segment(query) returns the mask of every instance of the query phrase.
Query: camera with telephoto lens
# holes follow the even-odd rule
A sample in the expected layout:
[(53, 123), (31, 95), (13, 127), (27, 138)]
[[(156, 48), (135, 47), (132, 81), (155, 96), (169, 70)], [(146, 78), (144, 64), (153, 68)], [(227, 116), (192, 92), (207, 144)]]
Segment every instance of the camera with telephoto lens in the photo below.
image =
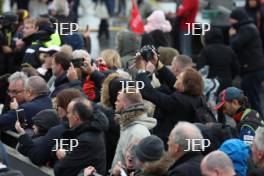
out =
[(149, 61), (152, 59), (153, 59), (154, 55), (153, 50), (157, 53), (157, 55), (159, 54), (157, 49), (152, 45), (146, 45), (142, 47), (139, 52), (141, 56), (142, 56), (144, 60)]

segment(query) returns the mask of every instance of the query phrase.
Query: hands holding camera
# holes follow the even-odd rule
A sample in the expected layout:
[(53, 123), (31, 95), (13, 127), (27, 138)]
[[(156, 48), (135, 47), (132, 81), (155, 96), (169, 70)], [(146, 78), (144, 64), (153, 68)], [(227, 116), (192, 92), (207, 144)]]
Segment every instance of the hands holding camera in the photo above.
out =
[(162, 65), (158, 58), (158, 52), (156, 48), (153, 46), (147, 45), (143, 47), (142, 47), (140, 51), (136, 54), (135, 66), (137, 70), (146, 70), (152, 72), (153, 72), (154, 69), (159, 69), (163, 66)]

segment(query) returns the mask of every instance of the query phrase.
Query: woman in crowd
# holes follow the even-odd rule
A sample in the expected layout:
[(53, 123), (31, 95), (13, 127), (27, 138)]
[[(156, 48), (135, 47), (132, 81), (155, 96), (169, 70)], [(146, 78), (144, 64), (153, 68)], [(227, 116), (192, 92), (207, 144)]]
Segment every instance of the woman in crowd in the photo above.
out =
[[(145, 71), (147, 62), (145, 60), (140, 54), (136, 60), (136, 66), (139, 73), (136, 78), (137, 81), (144, 81), (144, 88), (140, 90), (143, 98), (151, 102), (156, 105), (154, 116), (158, 121), (157, 125), (153, 130), (156, 135), (166, 142), (170, 131), (178, 121), (182, 121), (195, 122), (197, 121), (195, 113), (195, 109), (199, 107), (203, 106), (202, 98), (203, 86), (203, 81), (201, 76), (195, 69), (189, 68), (184, 71), (177, 77), (177, 81), (174, 85), (175, 91), (169, 95), (158, 90), (153, 88), (151, 84), (147, 74)], [(163, 70), (165, 71), (159, 73), (159, 79), (169, 79), (169, 77), (174, 77), (172, 73), (168, 70)], [(153, 65), (157, 66), (156, 69), (160, 70), (163, 66), (162, 62), (158, 62), (158, 58), (156, 53), (151, 61)]]

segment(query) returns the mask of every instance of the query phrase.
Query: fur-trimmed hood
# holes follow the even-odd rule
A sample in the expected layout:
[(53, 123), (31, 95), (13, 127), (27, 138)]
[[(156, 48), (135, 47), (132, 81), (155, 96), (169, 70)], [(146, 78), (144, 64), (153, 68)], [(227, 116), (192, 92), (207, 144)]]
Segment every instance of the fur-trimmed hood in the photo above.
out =
[(168, 153), (165, 153), (163, 157), (159, 160), (154, 162), (150, 162), (145, 164), (142, 169), (137, 176), (163, 176), (167, 175), (167, 172), (170, 167), (174, 162), (174, 160), (170, 157)]
[(151, 129), (155, 127), (157, 123), (156, 119), (147, 116), (147, 110), (143, 103), (136, 103), (138, 104), (134, 104), (127, 108), (119, 114), (115, 114), (115, 120), (120, 124), (121, 130), (124, 130), (129, 127), (136, 124), (141, 124), (143, 125), (149, 129)]

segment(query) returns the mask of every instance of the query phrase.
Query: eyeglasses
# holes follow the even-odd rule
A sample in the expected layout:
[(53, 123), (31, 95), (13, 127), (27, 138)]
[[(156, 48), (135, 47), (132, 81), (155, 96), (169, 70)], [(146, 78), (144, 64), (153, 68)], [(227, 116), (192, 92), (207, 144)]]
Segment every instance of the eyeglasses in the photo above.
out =
[(7, 93), (9, 95), (14, 95), (15, 96), (25, 91), (26, 90), (8, 90)]

